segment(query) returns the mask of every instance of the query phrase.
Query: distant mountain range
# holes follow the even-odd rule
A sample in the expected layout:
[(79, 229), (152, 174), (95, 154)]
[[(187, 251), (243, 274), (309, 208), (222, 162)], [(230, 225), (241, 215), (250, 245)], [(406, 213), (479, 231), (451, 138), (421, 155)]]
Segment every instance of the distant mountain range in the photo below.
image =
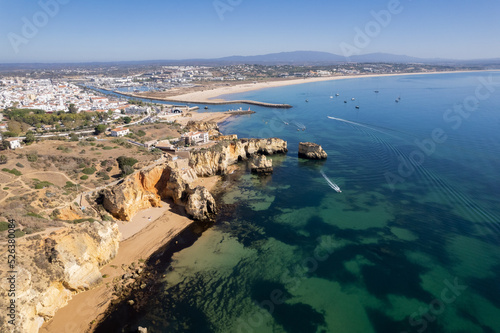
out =
[(43, 63), (15, 64), (0, 64), (0, 71), (8, 69), (17, 69), (54, 68), (64, 66), (90, 66), (107, 65), (120, 66), (141, 65), (145, 66), (152, 65), (208, 65), (210, 66), (219, 65), (253, 64), (268, 65), (331, 65), (349, 63), (417, 63), (441, 65), (462, 66), (500, 66), (500, 58), (488, 59), (456, 60), (452, 59), (430, 58), (420, 58), (403, 55), (398, 55), (386, 53), (375, 53), (360, 55), (355, 55), (348, 57), (326, 52), (310, 51), (294, 51), (251, 56), (233, 56), (211, 59), (158, 60), (138, 61), (100, 62), (55, 64)]
[[(375, 53), (360, 55), (355, 55), (348, 57), (326, 52), (308, 51), (296, 51), (294, 52), (285, 52), (262, 55), (250, 56), (233, 56), (214, 59), (204, 59), (207, 61), (221, 63), (244, 64), (265, 64), (269, 65), (284, 64), (289, 64), (304, 65), (317, 64), (362, 63), (414, 63), (437, 64), (500, 64), (500, 58), (492, 59), (464, 60), (460, 60), (436, 58), (420, 58), (403, 55), (398, 55), (386, 53)], [(202, 61), (200, 58), (187, 61)]]

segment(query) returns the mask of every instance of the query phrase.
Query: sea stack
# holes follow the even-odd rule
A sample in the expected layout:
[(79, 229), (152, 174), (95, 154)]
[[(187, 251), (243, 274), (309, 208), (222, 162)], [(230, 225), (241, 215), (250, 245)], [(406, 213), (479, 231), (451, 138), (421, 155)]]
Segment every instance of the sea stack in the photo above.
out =
[(321, 146), (317, 144), (309, 142), (300, 142), (299, 145), (298, 153), (298, 157), (308, 159), (326, 159), (327, 157), (327, 153), (323, 150)]
[(268, 160), (265, 155), (261, 155), (255, 154), (250, 161), (250, 168), (252, 173), (267, 175), (271, 174), (273, 171), (272, 160)]

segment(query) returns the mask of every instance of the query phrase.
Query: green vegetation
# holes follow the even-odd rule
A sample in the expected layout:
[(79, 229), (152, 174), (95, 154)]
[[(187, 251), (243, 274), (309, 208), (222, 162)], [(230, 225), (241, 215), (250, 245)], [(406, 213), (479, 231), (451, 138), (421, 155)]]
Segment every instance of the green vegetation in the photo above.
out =
[(135, 165), (138, 161), (137, 159), (129, 157), (123, 156), (121, 156), (117, 158), (118, 166), (119, 164), (120, 169), (125, 166), (131, 166)]
[(123, 118), (123, 120), (125, 124), (129, 124), (132, 120), (132, 118), (128, 116), (127, 116)]
[(47, 181), (40, 181), (42, 182), (37, 182), (35, 185), (35, 189), (42, 189), (46, 187), (53, 186), (55, 185)]
[(96, 176), (97, 174), (97, 176), (102, 178), (104, 180), (109, 180), (110, 178), (110, 177), (106, 172), (101, 170), (102, 171), (97, 172)]
[(20, 168), (24, 168), (24, 165), (18, 162), (17, 164), (16, 162), (16, 166)]
[(129, 102), (127, 103), (140, 106), (149, 105), (147, 104), (141, 100), (136, 100), (132, 99), (127, 101)]
[(88, 176), (87, 175), (83, 175), (79, 178), (82, 180), (87, 180), (88, 178)]
[(0, 222), (0, 232), (3, 231), (9, 230), (8, 229), (8, 227), (9, 223), (7, 222)]
[(10, 173), (17, 176), (21, 176), (22, 174), (21, 172), (14, 168), (11, 170), (10, 170), (7, 168), (3, 168), (2, 171)]
[(4, 187), (3, 190), (9, 190), (11, 188), (7, 187)]
[(123, 176), (124, 176), (132, 174), (134, 172), (134, 168), (132, 166), (126, 165), (125, 166), (124, 165), (122, 169), (121, 167), (122, 175)]
[(68, 113), (61, 111), (51, 114), (47, 113), (43, 110), (9, 108), (4, 111), (4, 115), (8, 117), (11, 121), (9, 124), (9, 130), (14, 132), (17, 131), (21, 132), (24, 128), (16, 123), (12, 123), (13, 130), (11, 127), (11, 122), (14, 121), (20, 123), (25, 123), (31, 126), (50, 125), (58, 124), (60, 122), (70, 125), (79, 126), (94, 119), (103, 119), (108, 117), (107, 113), (92, 112), (72, 113)]
[(38, 156), (37, 153), (31, 153), (26, 155), (28, 161), (31, 162), (36, 162), (38, 160)]
[(111, 150), (114, 148), (109, 146), (105, 146), (101, 148), (104, 150)]
[(69, 113), (73, 114), (77, 114), (78, 110), (78, 109), (72, 102), (69, 106), (68, 111)]
[(14, 233), (15, 238), (19, 238), (25, 236), (23, 235), (27, 234), (19, 229), (16, 229)]
[(87, 167), (83, 169), (82, 172), (83, 173), (87, 175), (91, 175), (95, 173), (96, 169), (93, 167)]
[(41, 219), (44, 219), (44, 217), (40, 215), (33, 212), (29, 212), (25, 215)]
[(98, 135), (105, 132), (107, 127), (103, 124), (100, 124), (95, 127), (95, 133)]
[(62, 152), (67, 153), (71, 152), (71, 149), (69, 147), (61, 146), (63, 145), (59, 146), (58, 145), (57, 150), (61, 150)]
[(25, 138), (24, 142), (29, 145), (29, 144), (33, 143), (36, 139), (34, 133), (32, 131), (28, 131), (25, 136)]
[(92, 218), (83, 218), (82, 219), (78, 219), (71, 221), (68, 222), (72, 223), (77, 224), (79, 223), (88, 222), (92, 222), (96, 221)]
[(70, 189), (74, 187), (76, 185), (70, 181), (67, 181), (65, 186), (63, 187), (69, 189)]
[(142, 130), (138, 130), (136, 134), (137, 136), (141, 137), (146, 135), (146, 133)]
[(0, 164), (6, 164), (8, 160), (7, 156), (5, 155), (0, 155)]
[(121, 156), (117, 158), (117, 161), (122, 174), (122, 176), (125, 176), (133, 173), (134, 171), (133, 165), (137, 163), (138, 161), (134, 158), (123, 156)]

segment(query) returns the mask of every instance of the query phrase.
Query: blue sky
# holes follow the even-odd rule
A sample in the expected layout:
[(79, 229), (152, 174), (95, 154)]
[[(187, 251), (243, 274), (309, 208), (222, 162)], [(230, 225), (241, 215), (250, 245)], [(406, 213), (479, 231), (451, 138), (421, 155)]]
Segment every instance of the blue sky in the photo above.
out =
[[(289, 0), (175, 0), (113, 1), (99, 0), (0, 0), (0, 62), (78, 62), (168, 59), (211, 58), (235, 55), (251, 55), (300, 50), (325, 51), (342, 55), (348, 46), (358, 54), (383, 52), (422, 57), (434, 57), (463, 59), (500, 57), (500, 1), (494, 0), (458, 1), (454, 0), (400, 0), (399, 5), (396, 0), (311, 0), (307, 1)], [(387, 10), (391, 3), (394, 7), (389, 22), (377, 23), (372, 13)], [(364, 35), (369, 28), (368, 38), (358, 37), (360, 30)], [(54, 11), (42, 9), (44, 2), (48, 7)]]

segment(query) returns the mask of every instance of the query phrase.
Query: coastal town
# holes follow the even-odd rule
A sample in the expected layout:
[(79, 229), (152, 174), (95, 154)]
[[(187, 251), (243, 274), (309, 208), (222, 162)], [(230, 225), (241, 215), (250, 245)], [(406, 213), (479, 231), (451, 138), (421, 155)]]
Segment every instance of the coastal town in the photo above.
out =
[[(78, 330), (94, 329), (102, 323), (93, 319), (120, 306), (141, 307), (141, 300), (151, 297), (149, 285), (162, 277), (144, 262), (193, 225), (203, 230), (215, 222), (220, 210), (231, 206), (217, 202), (215, 193), (220, 193), (222, 178), (226, 190), (234, 183), (229, 180), (250, 172), (255, 182), (268, 182), (288, 149), (288, 142), (275, 137), (243, 139), (232, 133), (222, 133), (219, 126), (223, 121), (248, 120), (256, 111), (251, 110), (256, 104), (261, 110), (288, 110), (292, 105), (249, 100), (233, 100), (223, 95), (297, 84), (412, 74), (446, 73), (455, 68), (409, 64), (350, 64), (341, 66), (244, 65), (204, 66), (165, 66), (131, 71), (92, 69), (59, 68), (50, 72), (37, 70), (0, 75), (0, 165), (0, 228), (0, 246), (14, 237), (20, 249), (33, 247), (37, 250), (18, 252), (18, 260), (24, 263), (21, 270), (34, 276), (31, 284), (40, 291), (29, 295), (30, 285), (20, 290), (24, 295), (18, 305), (20, 327), (27, 332), (55, 332), (65, 325), (67, 317), (76, 311), (81, 303), (72, 301), (73, 295), (80, 294), (86, 304), (92, 304), (91, 316), (78, 318)], [(294, 158), (325, 161), (328, 155), (321, 145), (313, 142), (300, 142)], [(309, 134), (304, 124), (275, 117), (269, 125), (267, 119), (262, 120), (262, 127), (280, 125), (301, 134)], [(340, 186), (324, 172), (319, 171), (327, 186), (338, 194), (344, 193)], [(338, 104), (348, 104), (353, 111), (359, 109), (350, 95), (348, 100), (337, 100)], [(324, 99), (334, 104), (336, 96), (329, 93)], [(391, 104), (401, 105), (401, 98), (391, 97)], [(85, 250), (75, 249), (74, 242), (85, 245)], [(75, 272), (70, 275), (63, 273), (70, 269)], [(59, 267), (51, 263), (57, 259)]]
[(283, 1), (214, 0), (210, 1), (104, 1), (39, 0), (33, 1), (1, 1), (0, 89), (0, 333), (394, 333), (500, 333), (500, 19), (500, 1)]

